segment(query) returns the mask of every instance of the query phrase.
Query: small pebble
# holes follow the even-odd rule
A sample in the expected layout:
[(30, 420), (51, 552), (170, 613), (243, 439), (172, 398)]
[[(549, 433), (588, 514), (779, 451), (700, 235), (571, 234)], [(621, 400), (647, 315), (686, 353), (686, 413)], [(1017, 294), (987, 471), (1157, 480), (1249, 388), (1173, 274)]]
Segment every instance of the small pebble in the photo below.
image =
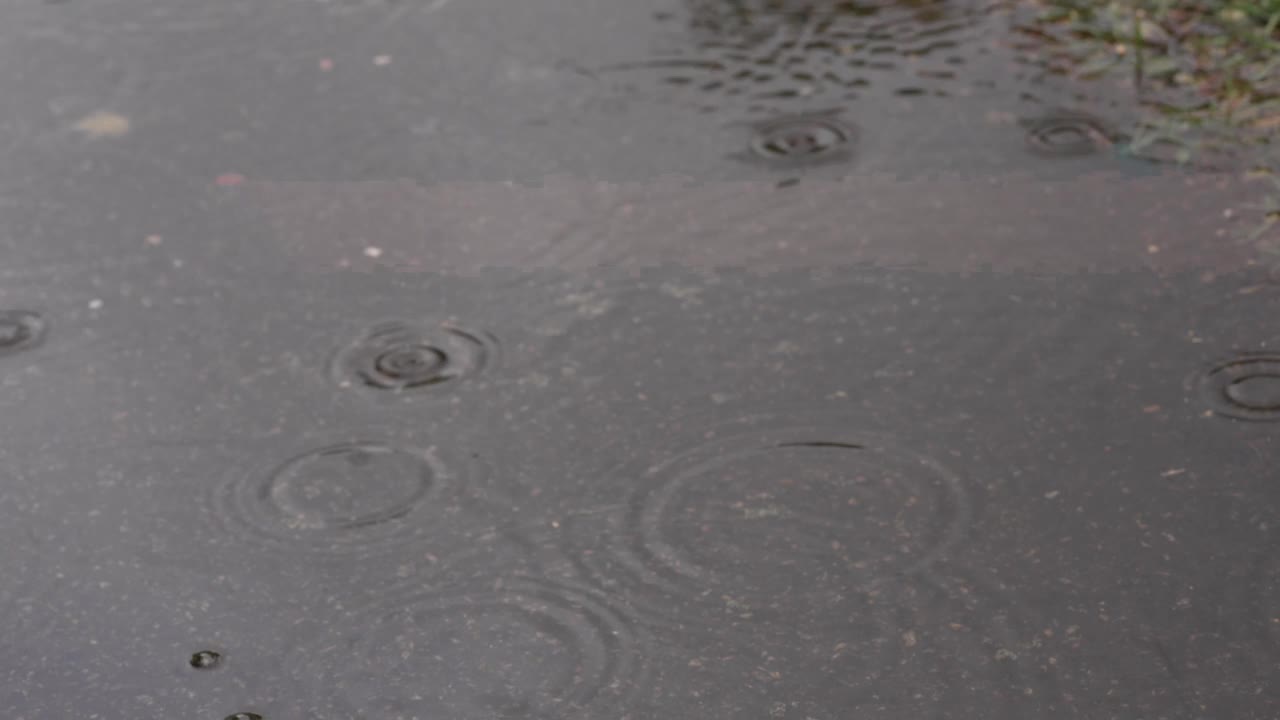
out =
[(104, 111), (98, 111), (84, 118), (75, 125), (75, 129), (90, 138), (94, 139), (123, 136), (129, 132), (131, 124), (128, 118), (118, 114)]

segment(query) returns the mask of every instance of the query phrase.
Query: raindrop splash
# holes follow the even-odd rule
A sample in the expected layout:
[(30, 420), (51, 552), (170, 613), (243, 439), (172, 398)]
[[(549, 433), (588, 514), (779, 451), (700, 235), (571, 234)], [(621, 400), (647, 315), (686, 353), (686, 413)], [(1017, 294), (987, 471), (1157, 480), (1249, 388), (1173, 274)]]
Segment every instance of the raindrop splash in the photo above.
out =
[(459, 380), (482, 371), (490, 362), (496, 348), (496, 341), (482, 333), (474, 333), (454, 327), (425, 328), (397, 322), (389, 322), (378, 326), (338, 352), (332, 365), (336, 381), (342, 386), (353, 385), (383, 391), (402, 392), (419, 390)]
[(750, 147), (755, 156), (772, 161), (800, 162), (844, 158), (856, 137), (856, 132), (852, 127), (840, 121), (835, 111), (815, 114), (781, 117), (755, 126), (755, 132)]
[(1113, 135), (1100, 120), (1083, 114), (1062, 113), (1027, 121), (1023, 124), (1027, 130), (1027, 143), (1032, 151), (1041, 155), (1063, 157), (1077, 157), (1095, 154), (1113, 146)]

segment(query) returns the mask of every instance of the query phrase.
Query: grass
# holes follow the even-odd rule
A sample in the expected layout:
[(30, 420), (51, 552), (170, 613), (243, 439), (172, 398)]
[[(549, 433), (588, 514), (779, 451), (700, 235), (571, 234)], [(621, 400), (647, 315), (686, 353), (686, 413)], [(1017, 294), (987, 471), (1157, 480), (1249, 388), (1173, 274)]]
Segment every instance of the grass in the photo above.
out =
[(1130, 81), (1147, 111), (1138, 141), (1148, 144), (1160, 140), (1185, 146), (1184, 162), (1194, 151), (1268, 147), (1280, 128), (1280, 0), (1027, 0), (1037, 7), (1032, 22), (1019, 29), (1040, 39), (1049, 70), (1082, 79), (1109, 77)]
[(1105, 79), (1130, 84), (1143, 110), (1129, 149), (1181, 162), (1214, 165), (1225, 163), (1265, 179), (1274, 186), (1274, 193), (1257, 209), (1262, 220), (1249, 236), (1263, 249), (1280, 253), (1280, 238), (1274, 237), (1280, 224), (1280, 180), (1275, 179), (1280, 157), (1280, 0), (1015, 0), (1032, 8), (1031, 19), (1018, 29), (1032, 39), (1049, 71), (1082, 80)]

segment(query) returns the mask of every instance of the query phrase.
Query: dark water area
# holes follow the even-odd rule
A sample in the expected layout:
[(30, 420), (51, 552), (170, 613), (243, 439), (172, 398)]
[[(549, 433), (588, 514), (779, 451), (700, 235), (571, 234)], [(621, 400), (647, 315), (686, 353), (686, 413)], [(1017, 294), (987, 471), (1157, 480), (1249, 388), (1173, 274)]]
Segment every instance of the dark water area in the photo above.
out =
[(1044, 70), (1010, 30), (1011, 10), (978, 0), (897, 2), (480, 0), (22, 1), (0, 7), (0, 641), (0, 710), (9, 718), (415, 719), (712, 718), (1276, 718), (1280, 709), (1280, 276), (1240, 232), (1258, 187), (1222, 168), (1176, 166), (1126, 151), (1132, 108), (1122, 88), (1073, 84)]

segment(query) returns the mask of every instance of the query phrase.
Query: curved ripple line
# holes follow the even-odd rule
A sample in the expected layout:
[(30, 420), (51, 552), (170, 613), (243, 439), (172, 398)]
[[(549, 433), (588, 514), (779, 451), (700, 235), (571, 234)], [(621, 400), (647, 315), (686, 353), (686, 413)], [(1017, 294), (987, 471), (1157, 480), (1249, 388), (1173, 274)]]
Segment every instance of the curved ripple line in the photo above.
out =
[(1260, 422), (1280, 422), (1280, 354), (1262, 353), (1242, 353), (1231, 359), (1217, 363), (1204, 371), (1199, 380), (1200, 389), (1202, 396), (1215, 414), (1240, 420)]
[(330, 553), (362, 552), (416, 538), (424, 528), (412, 519), (425, 511), (453, 481), (453, 475), (437, 457), (434, 448), (418, 451), (371, 441), (352, 441), (326, 445), (302, 452), (275, 466), (237, 473), (215, 491), (214, 505), (219, 521), (232, 536), (249, 536), (261, 542), (284, 549)]

